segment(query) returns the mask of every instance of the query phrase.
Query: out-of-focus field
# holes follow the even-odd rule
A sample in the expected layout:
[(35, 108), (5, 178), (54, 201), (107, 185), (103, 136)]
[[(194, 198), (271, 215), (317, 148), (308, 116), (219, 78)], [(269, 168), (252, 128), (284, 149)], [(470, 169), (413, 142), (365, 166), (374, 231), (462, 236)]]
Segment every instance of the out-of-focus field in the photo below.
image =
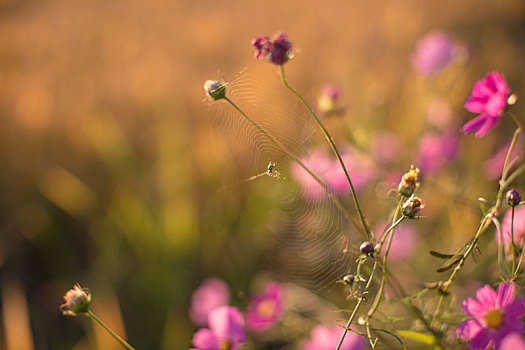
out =
[[(233, 301), (245, 305), (253, 278), (268, 270), (273, 242), (271, 200), (266, 200), (257, 181), (235, 186), (226, 191), (222, 188), (255, 174), (228, 156), (228, 143), (237, 141), (216, 136), (202, 86), (205, 79), (231, 79), (254, 60), (250, 40), (259, 35), (287, 31), (297, 53), (286, 66), (289, 81), (313, 103), (323, 83), (341, 85), (347, 115), (328, 121), (333, 132), (344, 126), (363, 145), (377, 127), (394, 132), (403, 144), (392, 170), (408, 171), (424, 128), (428, 104), (437, 97), (448, 101), (458, 127), (474, 116), (461, 107), (474, 82), (492, 70), (502, 71), (518, 97), (525, 98), (525, 3), (521, 1), (257, 1), (117, 1), (1, 0), (0, 5), (0, 220), (0, 349), (119, 349), (118, 345), (85, 317), (67, 318), (59, 313), (63, 293), (77, 282), (93, 292), (93, 310), (138, 349), (188, 349), (195, 328), (187, 317), (192, 292), (207, 276), (219, 276), (229, 283)], [(417, 288), (419, 281), (435, 281), (442, 278), (433, 272), (440, 264), (428, 255), (428, 247), (449, 252), (459, 248), (473, 233), (481, 217), (477, 197), (493, 198), (498, 184), (485, 178), (482, 163), (512, 136), (513, 122), (506, 118), (484, 139), (462, 136), (459, 157), (442, 173), (422, 181), (427, 220), (418, 221), (418, 248), (407, 265), (398, 266), (403, 275), (420, 277), (405, 284)], [(446, 70), (440, 78), (419, 76), (411, 67), (410, 58), (418, 38), (435, 29), (446, 31), (469, 51), (467, 61)], [(360, 197), (371, 224), (383, 222), (393, 204), (382, 188), (372, 184)], [(493, 276), (482, 256), (480, 265), (469, 263), (459, 284), (469, 293), (482, 282), (469, 286), (469, 281)], [(496, 252), (491, 232), (481, 244), (485, 254)], [(523, 120), (520, 100), (514, 111)], [(344, 307), (342, 291), (335, 300)], [(522, 177), (516, 187), (524, 190)]]

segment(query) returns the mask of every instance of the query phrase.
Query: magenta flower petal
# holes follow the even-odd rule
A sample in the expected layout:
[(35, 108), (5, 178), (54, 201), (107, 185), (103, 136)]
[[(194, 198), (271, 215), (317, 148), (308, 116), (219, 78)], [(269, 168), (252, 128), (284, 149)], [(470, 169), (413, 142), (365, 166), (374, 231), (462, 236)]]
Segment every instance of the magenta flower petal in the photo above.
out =
[(505, 315), (510, 319), (519, 319), (524, 313), (525, 315), (525, 305), (522, 297), (519, 297), (511, 303), (506, 306), (505, 311)]
[(501, 283), (498, 288), (497, 291), (497, 306), (498, 308), (502, 308), (506, 306), (511, 303), (514, 299), (515, 291), (515, 285), (511, 283)]
[(196, 325), (202, 327), (206, 326), (208, 321), (208, 315), (210, 311), (219, 306), (227, 305), (230, 299), (228, 286), (224, 281), (218, 278), (208, 278), (196, 289), (192, 296), (192, 301), (190, 309), (190, 317), (195, 324)]
[(493, 309), (496, 307), (496, 301), (497, 295), (493, 289), (488, 285), (485, 285), (485, 286), (479, 289), (476, 293), (476, 297), (480, 304), (484, 305), (486, 308)]
[(208, 329), (204, 328), (197, 331), (194, 335), (192, 340), (192, 344), (198, 348), (196, 349), (203, 350), (219, 350), (218, 341), (215, 335)]
[(481, 137), (488, 133), (494, 126), (498, 121), (500, 119), (497, 117), (493, 117), (489, 115), (485, 115), (486, 117), (484, 124), (479, 128), (475, 134), (476, 137)]
[[(303, 350), (332, 350), (336, 348), (343, 333), (344, 329), (336, 325), (331, 327), (324, 325), (318, 325), (312, 330), (310, 339), (303, 345)], [(353, 332), (348, 332), (342, 345), (340, 350), (361, 350), (365, 348), (365, 338)]]
[(468, 316), (479, 318), (483, 316), (486, 310), (485, 309), (484, 305), (481, 304), (476, 300), (472, 298), (468, 298), (463, 301), (462, 305), (462, 309), (464, 313)]
[(468, 122), (462, 127), (462, 131), (467, 134), (470, 133), (478, 131), (478, 129), (482, 127), (486, 120), (486, 115), (482, 115), (475, 118)]
[(451, 39), (445, 33), (439, 32), (431, 32), (418, 41), (414, 54), (412, 56), (412, 64), (415, 70), (428, 75), (437, 73), (444, 69), (452, 60), (453, 56), (454, 45)]
[(211, 330), (218, 338), (231, 340), (237, 343), (243, 343), (246, 339), (246, 335), (243, 328), (244, 324), (243, 316), (238, 310), (237, 308), (228, 306), (221, 306), (210, 312), (208, 322)]
[(459, 337), (465, 339), (470, 339), (477, 335), (482, 329), (482, 327), (476, 319), (469, 319), (469, 320), (462, 322), (457, 326), (457, 330), (456, 332)]
[(520, 334), (521, 333), (512, 333), (505, 337), (502, 342), (499, 348), (499, 350), (512, 350), (525, 349), (525, 341)]
[(469, 111), (475, 113), (480, 113), (484, 112), (485, 105), (487, 101), (487, 99), (486, 98), (482, 98), (471, 96), (465, 101), (464, 107)]
[(484, 328), (468, 342), (468, 346), (472, 349), (477, 350), (484, 350), (488, 348), (491, 343), (493, 343), (493, 338), (492, 340), (491, 332), (487, 329)]

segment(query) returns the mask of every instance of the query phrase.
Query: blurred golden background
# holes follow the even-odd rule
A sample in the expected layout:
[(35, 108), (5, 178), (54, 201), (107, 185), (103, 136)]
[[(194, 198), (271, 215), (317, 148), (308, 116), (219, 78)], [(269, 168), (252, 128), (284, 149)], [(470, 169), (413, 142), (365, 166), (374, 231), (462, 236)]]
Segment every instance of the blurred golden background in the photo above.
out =
[[(234, 234), (238, 246), (258, 241), (269, 225), (268, 200), (251, 205), (249, 215), (239, 209), (251, 193), (248, 186), (224, 194), (218, 189), (230, 175), (233, 183), (256, 173), (236, 173), (226, 150), (213, 142), (212, 118), (202, 90), (204, 79), (231, 79), (254, 60), (250, 41), (258, 35), (286, 31), (296, 50), (295, 58), (286, 65), (289, 81), (313, 103), (322, 84), (328, 82), (341, 85), (348, 114), (341, 122), (352, 129), (354, 139), (366, 138), (378, 124), (399, 136), (404, 146), (397, 171), (406, 171), (424, 127), (422, 122), (428, 104), (435, 96), (447, 98), (459, 126), (472, 116), (461, 107), (474, 82), (492, 70), (502, 71), (518, 97), (525, 96), (525, 3), (521, 1), (309, 1), (196, 1), (174, 0), (129, 1), (1, 0), (0, 5), (0, 140), (1, 184), (0, 279), (1, 311), (0, 348), (12, 349), (119, 349), (118, 345), (83, 317), (67, 318), (59, 314), (62, 294), (77, 282), (93, 291), (93, 310), (138, 349), (188, 349), (194, 329), (187, 315), (191, 293), (206, 276), (221, 276), (240, 297), (249, 290), (250, 279), (264, 269), (252, 255), (239, 253), (240, 265), (232, 261), (229, 235)], [(422, 223), (421, 233), (438, 249), (453, 250), (465, 242), (479, 220), (476, 197), (493, 195), (497, 185), (484, 179), (480, 167), (496, 148), (510, 138), (513, 123), (508, 119), (482, 141), (464, 136), (456, 167), (424, 188), (428, 209), (428, 217), (440, 212), (442, 237), (436, 238), (431, 224)], [(467, 47), (467, 61), (446, 71), (443, 80), (419, 76), (411, 67), (410, 58), (418, 39), (432, 30), (442, 30)], [(387, 211), (373, 188), (362, 199), (372, 222), (379, 222)], [(443, 187), (470, 200), (468, 206), (442, 194)], [(266, 243), (256, 257), (264, 254), (271, 244)], [(433, 261), (422, 251), (422, 261)], [(518, 105), (516, 115), (524, 110)]]

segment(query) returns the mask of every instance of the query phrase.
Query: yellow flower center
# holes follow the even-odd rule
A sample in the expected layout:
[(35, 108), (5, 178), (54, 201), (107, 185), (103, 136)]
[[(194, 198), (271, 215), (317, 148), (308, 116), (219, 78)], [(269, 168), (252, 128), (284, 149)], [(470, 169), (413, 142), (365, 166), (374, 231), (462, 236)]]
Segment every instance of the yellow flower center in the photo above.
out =
[(268, 300), (261, 302), (258, 306), (258, 313), (262, 316), (266, 318), (270, 317), (275, 313), (276, 305), (274, 301), (272, 300)]
[(230, 341), (228, 340), (224, 340), (220, 342), (219, 346), (219, 350), (230, 350), (232, 345)]
[(486, 323), (489, 328), (495, 329), (499, 328), (502, 324), (504, 320), (504, 316), (502, 311), (500, 310), (495, 309), (490, 311), (489, 311), (484, 315), (484, 319)]

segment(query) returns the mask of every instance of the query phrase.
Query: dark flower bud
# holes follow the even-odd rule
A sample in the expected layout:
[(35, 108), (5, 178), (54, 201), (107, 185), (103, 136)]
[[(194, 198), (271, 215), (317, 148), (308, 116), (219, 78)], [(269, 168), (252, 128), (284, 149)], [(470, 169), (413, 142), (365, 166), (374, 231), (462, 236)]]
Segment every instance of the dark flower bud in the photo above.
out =
[(224, 98), (226, 93), (226, 85), (224, 82), (216, 80), (207, 80), (204, 84), (204, 89), (209, 100), (212, 101), (218, 100)]
[(270, 54), (270, 61), (275, 64), (280, 65), (284, 64), (289, 58), (289, 54), (292, 47), (292, 42), (287, 39), (287, 33), (279, 33), (276, 38), (273, 42), (273, 47)]
[(364, 241), (360, 246), (360, 252), (363, 254), (369, 255), (373, 253), (374, 251), (374, 245), (373, 243), (369, 241)]
[(520, 192), (515, 189), (510, 189), (506, 194), (506, 199), (508, 203), (510, 206), (514, 206), (519, 205), (519, 204), (521, 201), (521, 196)]

